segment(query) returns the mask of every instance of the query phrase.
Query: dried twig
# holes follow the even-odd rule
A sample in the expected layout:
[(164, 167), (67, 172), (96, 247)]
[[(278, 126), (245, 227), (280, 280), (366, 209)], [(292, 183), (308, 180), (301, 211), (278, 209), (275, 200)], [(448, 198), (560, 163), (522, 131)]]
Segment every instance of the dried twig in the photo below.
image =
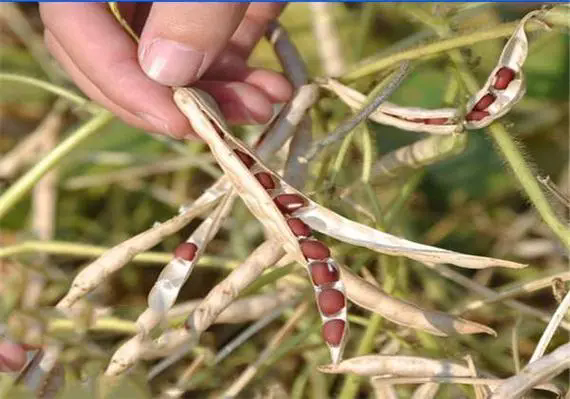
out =
[(236, 397), (253, 378), (259, 369), (268, 359), (271, 355), (278, 347), (282, 342), (292, 331), (295, 327), (297, 323), (305, 314), (309, 307), (309, 303), (305, 301), (296, 308), (293, 314), (274, 336), (258, 357), (254, 363), (246, 368), (242, 373), (223, 394), (223, 398), (228, 399)]
[(570, 368), (570, 342), (559, 347), (552, 352), (529, 364), (516, 375), (505, 380), (492, 394), (491, 399), (514, 399), (522, 397), (525, 392), (542, 383), (549, 380), (563, 371)]
[(320, 58), (321, 65), (326, 76), (336, 77), (342, 75), (345, 69), (345, 63), (342, 55), (341, 44), (337, 28), (335, 25), (331, 9), (335, 5), (319, 2), (309, 2), (311, 12), (313, 32), (315, 39), (315, 43), (318, 43), (317, 48)]
[(356, 114), (338, 126), (324, 139), (314, 144), (299, 161), (307, 163), (313, 159), (318, 153), (328, 146), (343, 139), (347, 135), (359, 124), (366, 119), (388, 98), (396, 91), (403, 81), (409, 69), (409, 63), (403, 62), (398, 70), (382, 90)]
[(570, 306), (570, 292), (567, 293), (562, 301), (552, 316), (552, 317), (541, 337), (529, 361), (529, 365), (530, 364), (536, 361), (544, 355), (546, 349), (559, 325), (563, 319), (566, 315)]

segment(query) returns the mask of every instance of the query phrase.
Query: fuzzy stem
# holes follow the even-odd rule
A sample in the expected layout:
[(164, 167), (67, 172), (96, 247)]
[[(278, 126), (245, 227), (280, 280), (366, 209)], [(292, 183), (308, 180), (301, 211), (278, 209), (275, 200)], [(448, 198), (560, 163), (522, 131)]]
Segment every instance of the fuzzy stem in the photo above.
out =
[(11, 208), (26, 195), (41, 178), (61, 161), (74, 149), (102, 127), (112, 120), (113, 115), (107, 111), (101, 111), (71, 134), (52, 151), (26, 173), (0, 196), (0, 219), (2, 219)]

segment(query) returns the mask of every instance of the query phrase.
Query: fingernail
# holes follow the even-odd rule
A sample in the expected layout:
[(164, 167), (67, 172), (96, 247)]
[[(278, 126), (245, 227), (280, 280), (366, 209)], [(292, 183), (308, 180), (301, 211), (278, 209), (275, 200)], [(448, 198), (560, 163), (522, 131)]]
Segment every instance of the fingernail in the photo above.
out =
[(164, 133), (171, 135), (170, 130), (168, 123), (164, 120), (160, 118), (147, 113), (141, 112), (137, 113), (137, 114), (140, 118), (153, 125), (157, 132)]
[(177, 86), (188, 84), (196, 78), (204, 59), (204, 53), (196, 50), (181, 43), (167, 39), (159, 38), (155, 38), (149, 43), (141, 46), (139, 53), (139, 61), (144, 72), (152, 79), (164, 85)]

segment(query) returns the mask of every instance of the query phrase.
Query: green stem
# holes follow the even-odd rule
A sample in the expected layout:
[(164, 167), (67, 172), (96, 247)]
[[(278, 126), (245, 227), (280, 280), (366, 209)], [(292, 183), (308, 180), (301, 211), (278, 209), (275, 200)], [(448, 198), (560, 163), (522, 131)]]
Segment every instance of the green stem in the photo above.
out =
[(22, 83), (40, 88), (66, 99), (72, 103), (79, 105), (81, 107), (85, 107), (89, 112), (94, 113), (100, 112), (101, 108), (95, 104), (75, 93), (52, 83), (32, 77), (11, 73), (0, 72), (0, 81), (9, 81)]
[(101, 111), (92, 117), (88, 122), (84, 124), (71, 134), (53, 150), (10, 187), (0, 196), (0, 219), (5, 216), (12, 206), (22, 199), (44, 175), (56, 166), (61, 160), (93, 134), (100, 128), (112, 120), (113, 115), (107, 111)]
[[(368, 62), (364, 65), (358, 66), (348, 72), (343, 76), (342, 81), (347, 82), (352, 81), (388, 68), (406, 60), (412, 60), (436, 55), (443, 52), (458, 48), (465, 47), (484, 41), (511, 36), (518, 22), (511, 22), (478, 32), (473, 32), (463, 35), (442, 40), (438, 42), (418, 48), (402, 51), (377, 60)], [(533, 31), (543, 29), (543, 25), (531, 21), (527, 26), (527, 31)]]
[[(382, 323), (382, 318), (379, 314), (374, 314), (370, 317), (368, 325), (362, 338), (358, 346), (356, 356), (362, 356), (369, 353), (372, 349), (374, 345), (374, 340)], [(350, 374), (344, 380), (338, 399), (351, 399), (357, 396), (362, 378), (364, 378), (355, 374)]]
[(503, 124), (496, 122), (488, 127), (489, 132), (500, 150), (503, 156), (511, 168), (515, 176), (521, 185), (524, 191), (544, 221), (558, 238), (562, 241), (566, 248), (570, 250), (570, 231), (565, 224), (561, 222), (550, 205), (539, 184), (534, 173), (525, 161), (523, 156), (516, 143), (505, 128)]
[[(14, 245), (0, 248), (0, 259), (13, 256), (37, 252), (58, 255), (66, 255), (80, 257), (94, 258), (100, 256), (111, 248), (106, 247), (59, 241), (27, 241)], [(163, 252), (143, 252), (135, 256), (132, 261), (137, 263), (158, 264), (167, 264), (172, 258), (172, 254)], [(233, 269), (240, 264), (240, 262), (219, 257), (202, 255), (198, 263), (199, 266), (218, 266), (229, 269)]]

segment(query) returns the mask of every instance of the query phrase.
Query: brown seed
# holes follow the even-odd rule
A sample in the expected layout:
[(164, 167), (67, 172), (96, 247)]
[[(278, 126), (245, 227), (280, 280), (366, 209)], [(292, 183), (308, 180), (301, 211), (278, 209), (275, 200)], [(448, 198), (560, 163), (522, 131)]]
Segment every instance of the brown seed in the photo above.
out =
[(515, 71), (507, 67), (502, 67), (496, 72), (495, 79), (494, 88), (499, 90), (503, 90), (507, 88), (510, 82), (514, 79)]
[(184, 242), (184, 243), (179, 244), (176, 248), (174, 252), (174, 256), (178, 258), (181, 258), (187, 261), (191, 261), (193, 260), (198, 249), (198, 247), (193, 243)]
[(448, 118), (430, 118), (424, 120), (424, 123), (430, 125), (441, 125), (445, 124), (448, 120)]
[(316, 285), (330, 284), (339, 280), (339, 271), (333, 266), (327, 263), (323, 262), (314, 262), (310, 264), (310, 271), (313, 282)]
[(307, 259), (322, 260), (327, 258), (330, 256), (330, 252), (329, 248), (318, 240), (302, 240), (300, 243), (301, 251)]
[(318, 305), (322, 313), (328, 316), (338, 313), (345, 305), (345, 298), (342, 292), (335, 289), (325, 289), (319, 293), (318, 298)]
[(291, 213), (305, 206), (305, 202), (303, 198), (296, 194), (281, 194), (274, 198), (275, 205), (280, 209), (280, 211), (286, 214)]
[(311, 235), (311, 230), (304, 222), (297, 218), (290, 218), (286, 220), (289, 227), (294, 234), (294, 235), (303, 237), (307, 237)]
[(275, 187), (275, 183), (273, 179), (269, 173), (263, 172), (259, 172), (254, 175), (255, 177), (259, 182), (265, 189), (274, 189)]
[(219, 136), (223, 139), (225, 138), (225, 134), (219, 127), (214, 124), (214, 127)]
[(489, 93), (485, 95), (474, 105), (474, 110), (481, 111), (485, 110), (487, 108), (494, 102), (496, 98), (493, 94)]
[(485, 111), (479, 111), (473, 110), (466, 115), (466, 119), (469, 121), (478, 121), (489, 115), (489, 112)]
[(335, 320), (330, 320), (325, 323), (322, 328), (322, 334), (324, 339), (329, 345), (334, 346), (338, 346), (342, 342), (343, 334), (344, 336), (345, 322), (339, 319), (333, 319)]
[(237, 149), (233, 151), (235, 152), (235, 153), (246, 166), (248, 169), (252, 167), (255, 163), (255, 160), (249, 155), (244, 152)]

